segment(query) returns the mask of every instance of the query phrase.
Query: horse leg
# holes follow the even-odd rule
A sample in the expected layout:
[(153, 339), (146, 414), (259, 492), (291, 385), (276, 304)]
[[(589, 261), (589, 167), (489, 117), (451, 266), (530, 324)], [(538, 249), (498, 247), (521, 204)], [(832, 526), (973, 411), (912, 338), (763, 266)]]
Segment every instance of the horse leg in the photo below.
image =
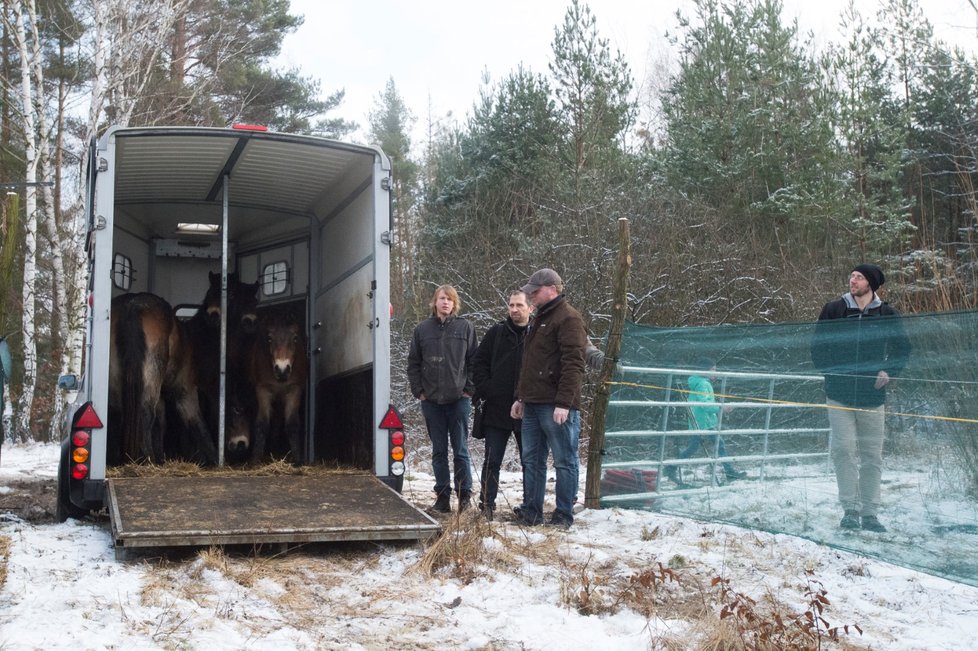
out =
[(271, 395), (260, 388), (256, 390), (257, 406), (257, 412), (254, 425), (254, 430), (252, 439), (251, 462), (254, 464), (260, 464), (264, 459), (268, 442), (269, 433), (271, 421), (272, 405)]
[(218, 461), (218, 452), (211, 433), (203, 421), (196, 389), (177, 388), (174, 392), (173, 397), (178, 416), (196, 448), (196, 456), (206, 465), (216, 465)]
[(152, 345), (147, 352), (145, 361), (143, 366), (141, 414), (140, 430), (138, 434), (140, 442), (140, 456), (154, 463), (163, 463), (163, 451), (160, 432), (163, 426), (159, 414), (163, 407), (162, 398), (162, 385), (166, 362), (166, 350), (157, 345)]
[(302, 392), (300, 388), (295, 387), (285, 395), (283, 403), (283, 412), (284, 432), (289, 443), (292, 462), (296, 465), (301, 465), (304, 460), (304, 448), (302, 438), (301, 402)]

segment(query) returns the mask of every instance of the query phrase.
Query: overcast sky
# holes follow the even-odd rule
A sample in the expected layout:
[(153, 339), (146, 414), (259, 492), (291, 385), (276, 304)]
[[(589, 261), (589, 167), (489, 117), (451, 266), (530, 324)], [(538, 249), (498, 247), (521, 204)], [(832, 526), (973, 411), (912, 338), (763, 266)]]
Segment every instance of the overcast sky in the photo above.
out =
[[(451, 112), (461, 123), (478, 97), (483, 72), (487, 70), (492, 80), (502, 79), (521, 64), (535, 72), (546, 73), (555, 27), (561, 24), (570, 0), (496, 0), (476, 3), (469, 0), (375, 0), (369, 3), (350, 0), (292, 0), (291, 13), (305, 16), (304, 26), (285, 39), (280, 65), (299, 67), (304, 75), (319, 80), (324, 94), (345, 88), (346, 96), (341, 107), (330, 115), (353, 120), (366, 127), (368, 114), (391, 76), (403, 100), (418, 120), (418, 133), (430, 114), (438, 119)], [(666, 50), (665, 33), (677, 31), (676, 10), (681, 9), (690, 16), (692, 3), (688, 0), (591, 0), (587, 3), (596, 17), (599, 34), (627, 57), (637, 84), (642, 84), (654, 60)], [(978, 52), (978, 32), (972, 0), (919, 0), (940, 38)], [(813, 30), (821, 41), (835, 40), (835, 30), (847, 0), (784, 0), (786, 19), (798, 18), (802, 31)], [(857, 3), (863, 13), (875, 13), (876, 2), (861, 0)]]

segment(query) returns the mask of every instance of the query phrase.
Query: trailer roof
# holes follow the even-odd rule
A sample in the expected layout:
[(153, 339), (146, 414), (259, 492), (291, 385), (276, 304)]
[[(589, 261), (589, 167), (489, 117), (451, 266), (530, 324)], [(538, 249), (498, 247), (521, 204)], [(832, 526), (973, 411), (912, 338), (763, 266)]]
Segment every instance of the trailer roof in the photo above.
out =
[(113, 139), (115, 144), (115, 192), (117, 212), (136, 221), (154, 237), (175, 237), (178, 222), (221, 223), (224, 197), (223, 176), (228, 174), (229, 236), (238, 239), (308, 229), (310, 217), (324, 222), (339, 208), (363, 191), (372, 178), (373, 163), (379, 155), (386, 169), (390, 164), (378, 148), (348, 144), (317, 137), (246, 130), (188, 127), (159, 127), (151, 128), (115, 128), (103, 136), (101, 151)]

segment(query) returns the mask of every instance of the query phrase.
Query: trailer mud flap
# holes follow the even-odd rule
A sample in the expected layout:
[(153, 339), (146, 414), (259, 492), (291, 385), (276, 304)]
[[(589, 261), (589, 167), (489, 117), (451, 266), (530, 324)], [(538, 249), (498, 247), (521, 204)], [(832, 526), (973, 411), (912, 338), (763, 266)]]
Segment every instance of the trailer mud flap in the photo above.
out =
[(107, 503), (117, 558), (125, 558), (126, 550), (145, 547), (162, 547), (372, 540), (424, 540), (437, 535), (441, 529), (438, 523), (371, 474), (330, 473), (317, 475), (160, 477), (114, 478), (107, 480)]

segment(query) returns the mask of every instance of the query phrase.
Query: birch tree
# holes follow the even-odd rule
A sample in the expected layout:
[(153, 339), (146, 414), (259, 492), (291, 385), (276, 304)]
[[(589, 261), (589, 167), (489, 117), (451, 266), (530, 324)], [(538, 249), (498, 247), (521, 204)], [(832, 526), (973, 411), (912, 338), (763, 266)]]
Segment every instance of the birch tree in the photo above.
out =
[(37, 16), (35, 0), (17, 0), (12, 3), (13, 28), (15, 45), (20, 54), (20, 93), (21, 123), (25, 157), (25, 195), (23, 287), (22, 294), (22, 335), (23, 373), (22, 388), (15, 421), (13, 438), (24, 442), (32, 440), (31, 420), (37, 373), (37, 355), (35, 321), (36, 306), (37, 254), (37, 203), (38, 135), (36, 130), (35, 107), (42, 102), (34, 97), (35, 92), (43, 95), (43, 87), (34, 88), (32, 81), (32, 62), (40, 57), (39, 47), (33, 27), (28, 37), (28, 25), (36, 25)]

